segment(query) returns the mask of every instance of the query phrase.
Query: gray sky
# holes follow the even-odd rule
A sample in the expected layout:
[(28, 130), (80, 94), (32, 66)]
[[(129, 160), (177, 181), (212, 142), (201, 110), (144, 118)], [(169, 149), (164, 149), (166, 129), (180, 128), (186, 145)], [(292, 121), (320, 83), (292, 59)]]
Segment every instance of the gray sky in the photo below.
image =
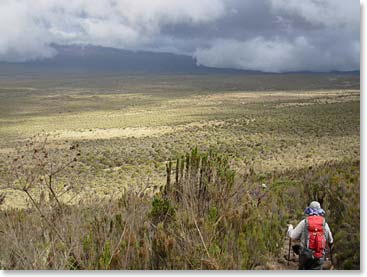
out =
[(52, 44), (88, 44), (134, 50), (144, 50), (187, 54), (195, 58), (198, 64), (208, 66), (277, 72), (307, 70), (319, 71), (359, 69), (360, 44), (359, 40), (360, 4), (357, 0), (187, 0), (73, 0), (66, 1), (53, 0), (0, 0), (0, 61), (24, 61), (51, 57), (56, 54), (56, 50), (52, 48)]

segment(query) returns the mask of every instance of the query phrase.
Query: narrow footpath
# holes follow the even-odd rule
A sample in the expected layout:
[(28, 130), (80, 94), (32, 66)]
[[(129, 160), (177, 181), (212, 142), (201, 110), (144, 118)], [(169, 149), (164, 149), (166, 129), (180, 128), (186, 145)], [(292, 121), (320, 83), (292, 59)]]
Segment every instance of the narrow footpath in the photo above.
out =
[[(281, 254), (279, 257), (275, 257), (268, 262), (265, 266), (266, 267), (259, 267), (255, 269), (264, 270), (298, 270), (298, 262), (299, 256), (294, 253), (291, 246), (290, 253), (290, 257), (288, 262), (289, 241), (289, 237), (285, 237), (282, 249)], [(324, 266), (324, 270), (332, 270), (333, 268), (329, 259), (329, 257), (327, 257), (327, 261), (325, 261)], [(297, 244), (297, 242), (292, 242), (292, 246), (293, 245)]]

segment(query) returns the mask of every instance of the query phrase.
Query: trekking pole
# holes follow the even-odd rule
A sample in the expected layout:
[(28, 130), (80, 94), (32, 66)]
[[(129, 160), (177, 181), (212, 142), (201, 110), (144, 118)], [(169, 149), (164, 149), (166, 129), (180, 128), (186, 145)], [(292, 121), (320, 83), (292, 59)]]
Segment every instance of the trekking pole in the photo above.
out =
[(334, 267), (333, 258), (333, 252), (332, 247), (333, 249), (333, 244), (329, 244), (330, 254), (330, 258), (332, 267)]
[(287, 266), (289, 266), (290, 257), (291, 247), (291, 238), (289, 238), (289, 246), (288, 253)]

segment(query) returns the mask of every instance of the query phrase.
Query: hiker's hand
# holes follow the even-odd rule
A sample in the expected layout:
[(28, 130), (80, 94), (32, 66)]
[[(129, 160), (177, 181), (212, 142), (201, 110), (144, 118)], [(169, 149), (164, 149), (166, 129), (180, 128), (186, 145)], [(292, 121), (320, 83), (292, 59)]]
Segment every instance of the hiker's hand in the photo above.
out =
[(288, 224), (288, 231), (293, 230), (293, 225), (292, 224)]

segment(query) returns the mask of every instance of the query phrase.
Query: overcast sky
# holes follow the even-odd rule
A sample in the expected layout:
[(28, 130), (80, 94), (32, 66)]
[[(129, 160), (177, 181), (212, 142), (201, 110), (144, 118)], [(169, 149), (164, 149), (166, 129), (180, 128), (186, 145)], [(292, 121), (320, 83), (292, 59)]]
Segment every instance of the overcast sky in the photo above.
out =
[(57, 54), (51, 45), (87, 44), (125, 49), (159, 51), (184, 54), (194, 57), (197, 63), (205, 66), (267, 71), (274, 72), (308, 70), (319, 71), (359, 69), (360, 44), (359, 40), (360, 6), (359, 0), (130, 0), (0, 0), (0, 61), (9, 61), (13, 62), (47, 58)]

